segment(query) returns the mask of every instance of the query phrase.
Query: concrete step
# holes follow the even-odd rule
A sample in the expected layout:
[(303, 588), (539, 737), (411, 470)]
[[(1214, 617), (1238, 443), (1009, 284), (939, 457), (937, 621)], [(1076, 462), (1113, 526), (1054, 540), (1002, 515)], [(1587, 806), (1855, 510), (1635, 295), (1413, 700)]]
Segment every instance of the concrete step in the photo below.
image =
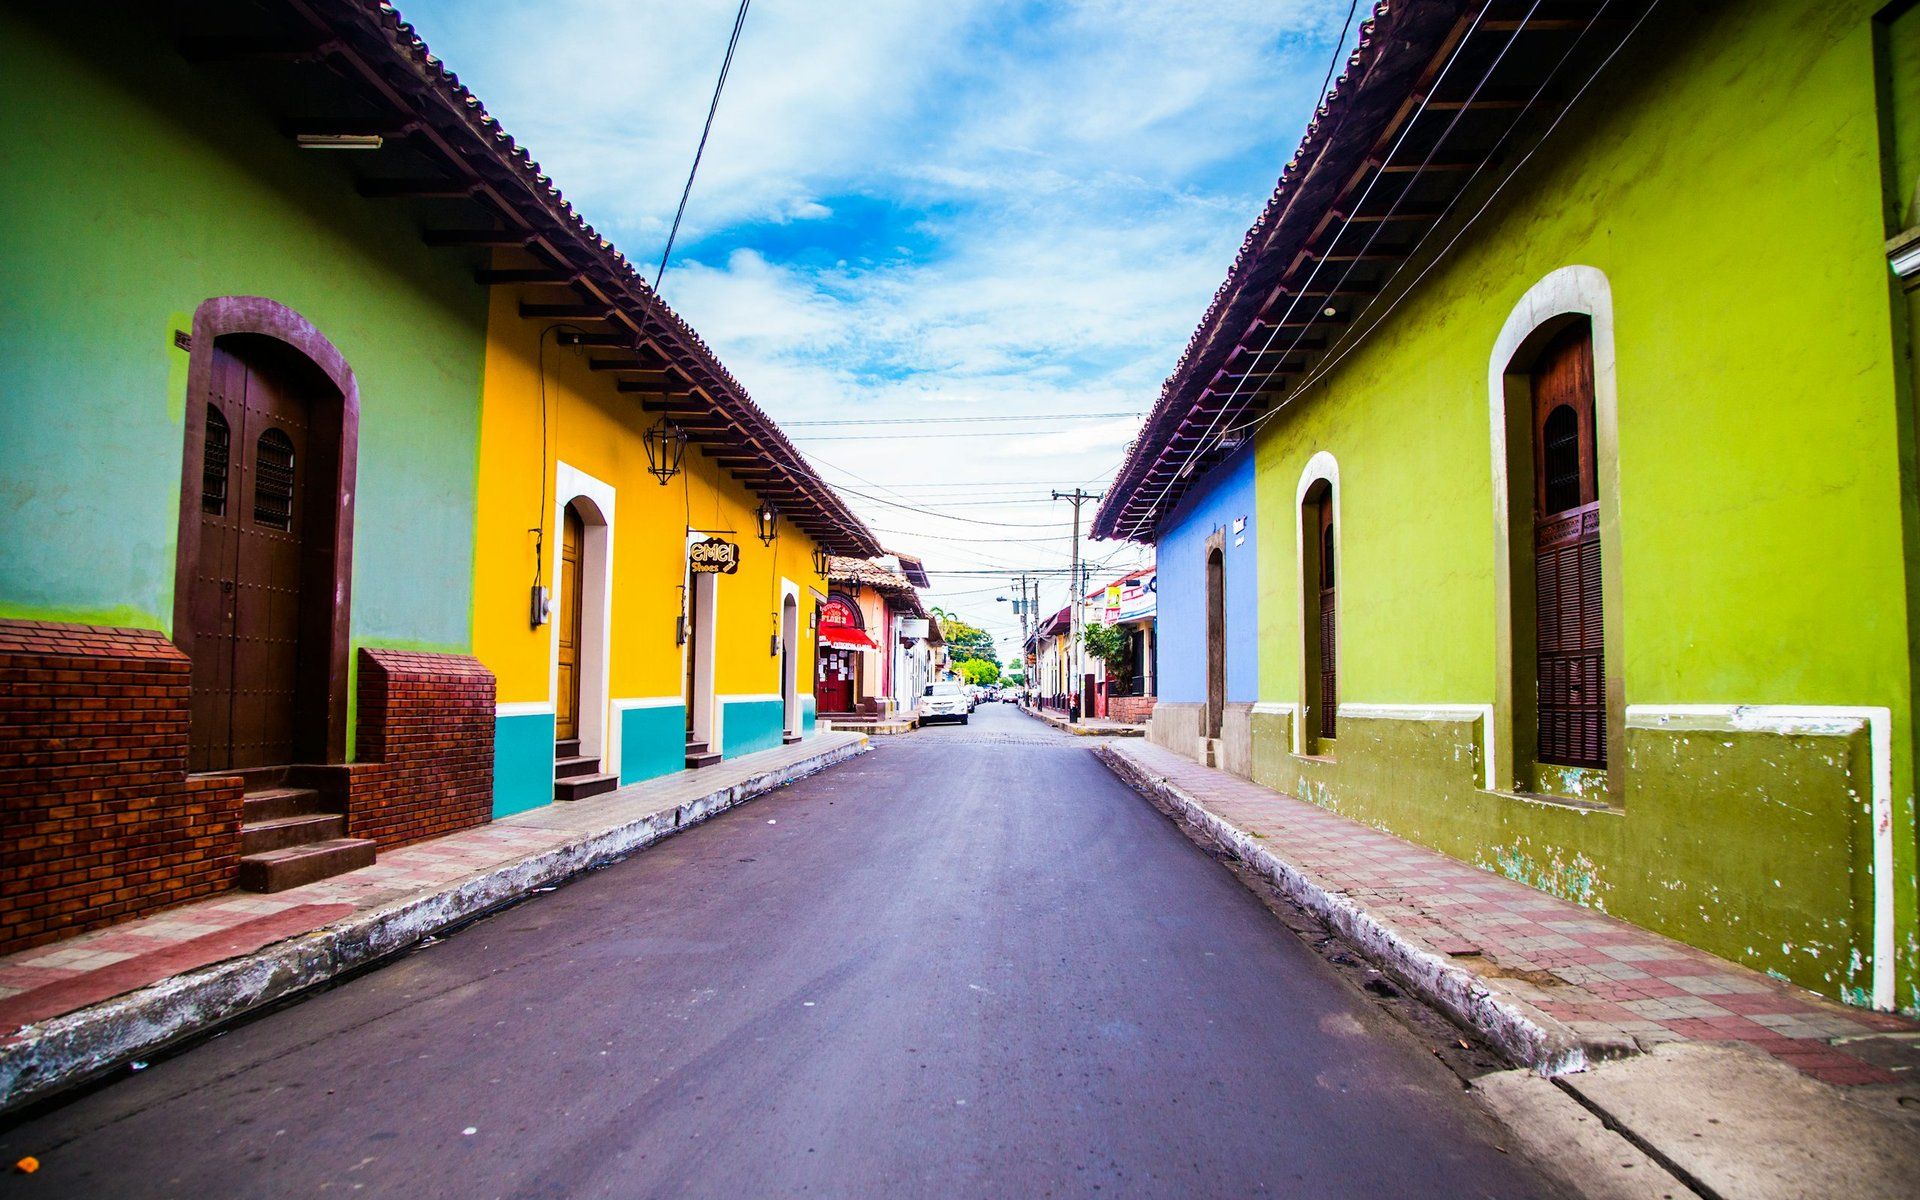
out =
[(557, 779), (555, 785), (555, 801), (574, 801), (613, 791), (618, 787), (618, 776), (610, 773), (598, 773)]
[(580, 738), (557, 740), (556, 745), (556, 759), (578, 756), (580, 752)]
[(697, 769), (712, 765), (722, 760), (722, 753), (715, 751), (702, 750), (698, 752), (689, 749), (685, 761), (687, 769)]
[(247, 792), (243, 798), (242, 820), (244, 825), (296, 816), (323, 814), (328, 811), (324, 798), (315, 788), (280, 786)]
[(367, 839), (336, 838), (324, 841), (244, 856), (240, 860), (240, 886), (245, 890), (268, 893), (281, 891), (371, 865), (375, 862), (375, 843)]
[(709, 743), (705, 741), (697, 741), (690, 738), (686, 743), (686, 751), (687, 755), (702, 754), (708, 752), (709, 748)]
[(597, 773), (600, 766), (600, 759), (577, 755), (556, 759), (556, 778), (566, 778)]
[(242, 855), (252, 855), (299, 845), (342, 838), (346, 835), (346, 818), (339, 814), (311, 813), (247, 822), (242, 825)]

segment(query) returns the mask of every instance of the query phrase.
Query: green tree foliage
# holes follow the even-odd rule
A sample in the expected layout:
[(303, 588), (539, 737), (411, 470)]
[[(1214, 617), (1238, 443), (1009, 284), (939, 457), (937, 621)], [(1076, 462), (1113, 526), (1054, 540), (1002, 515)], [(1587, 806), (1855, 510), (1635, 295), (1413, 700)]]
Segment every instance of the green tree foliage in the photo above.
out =
[(957, 668), (965, 681), (970, 684), (981, 686), (996, 684), (1000, 679), (1000, 668), (997, 662), (986, 659), (970, 659), (957, 664)]
[(999, 658), (992, 636), (955, 615), (936, 609), (951, 661), (957, 668), (968, 661), (983, 660), (994, 666), (997, 675)]
[(1090, 624), (1082, 630), (1082, 642), (1087, 652), (1104, 663), (1111, 670), (1117, 671), (1123, 662), (1127, 652), (1127, 637), (1118, 625)]

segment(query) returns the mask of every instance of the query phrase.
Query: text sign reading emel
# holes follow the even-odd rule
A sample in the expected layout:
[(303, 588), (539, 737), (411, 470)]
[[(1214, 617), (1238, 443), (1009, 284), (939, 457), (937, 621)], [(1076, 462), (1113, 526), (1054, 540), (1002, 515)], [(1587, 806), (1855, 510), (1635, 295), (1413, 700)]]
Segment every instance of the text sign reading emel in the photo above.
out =
[(711, 537), (688, 547), (691, 570), (696, 573), (720, 573), (731, 574), (737, 571), (739, 556), (738, 546), (717, 537)]

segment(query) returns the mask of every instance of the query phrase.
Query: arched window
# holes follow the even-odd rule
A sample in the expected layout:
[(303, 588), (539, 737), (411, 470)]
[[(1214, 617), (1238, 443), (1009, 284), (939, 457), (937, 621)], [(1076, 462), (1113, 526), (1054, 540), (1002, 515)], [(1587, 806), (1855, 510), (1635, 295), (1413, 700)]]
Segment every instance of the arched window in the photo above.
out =
[(1209, 551), (1206, 563), (1207, 699), (1203, 735), (1209, 739), (1221, 737), (1226, 699), (1226, 620), (1224, 590), (1224, 558), (1222, 548), (1216, 547)]
[(225, 513), (228, 490), (228, 480), (230, 457), (230, 428), (226, 417), (216, 406), (208, 404), (203, 455), (202, 509), (205, 513), (218, 516)]
[(295, 483), (294, 447), (291, 438), (279, 428), (269, 428), (261, 434), (256, 447), (254, 492), (254, 522), (280, 530), (291, 530), (293, 522)]
[(1601, 552), (1594, 434), (1595, 404), (1591, 327), (1585, 319), (1571, 322), (1541, 348), (1529, 375), (1533, 408), (1535, 497), (1534, 554), (1536, 667), (1535, 677), (1539, 762), (1602, 769), (1607, 763)]

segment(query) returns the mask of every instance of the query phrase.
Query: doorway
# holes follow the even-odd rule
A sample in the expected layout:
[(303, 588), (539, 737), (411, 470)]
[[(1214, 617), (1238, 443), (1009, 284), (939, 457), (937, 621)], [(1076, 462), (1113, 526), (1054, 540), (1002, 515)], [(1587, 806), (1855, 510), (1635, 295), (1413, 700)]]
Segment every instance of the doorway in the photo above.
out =
[(779, 638), (781, 649), (780, 676), (783, 716), (783, 740), (789, 744), (801, 740), (801, 710), (798, 686), (799, 630), (797, 598), (791, 592), (783, 598)]
[(690, 754), (716, 753), (714, 721), (715, 650), (717, 634), (715, 619), (717, 577), (714, 573), (689, 571), (687, 630), (685, 662), (685, 689), (687, 741)]
[(585, 523), (576, 504), (568, 503), (564, 509), (557, 620), (558, 628), (558, 684), (556, 694), (556, 739), (562, 741), (579, 740), (581, 641), (583, 598), (583, 549), (585, 537)]
[(1209, 552), (1206, 571), (1207, 703), (1203, 733), (1204, 738), (1213, 739), (1221, 736), (1226, 698), (1226, 645), (1223, 549), (1215, 548)]
[(253, 332), (212, 337), (195, 414), (181, 502), (194, 507), (190, 548), (181, 547), (181, 565), (192, 567), (184, 591), (185, 648), (191, 660), (190, 771), (234, 770), (330, 760), (334, 656), (345, 596), (335, 585), (344, 520), (341, 490), (344, 395), (325, 371), (285, 342)]

